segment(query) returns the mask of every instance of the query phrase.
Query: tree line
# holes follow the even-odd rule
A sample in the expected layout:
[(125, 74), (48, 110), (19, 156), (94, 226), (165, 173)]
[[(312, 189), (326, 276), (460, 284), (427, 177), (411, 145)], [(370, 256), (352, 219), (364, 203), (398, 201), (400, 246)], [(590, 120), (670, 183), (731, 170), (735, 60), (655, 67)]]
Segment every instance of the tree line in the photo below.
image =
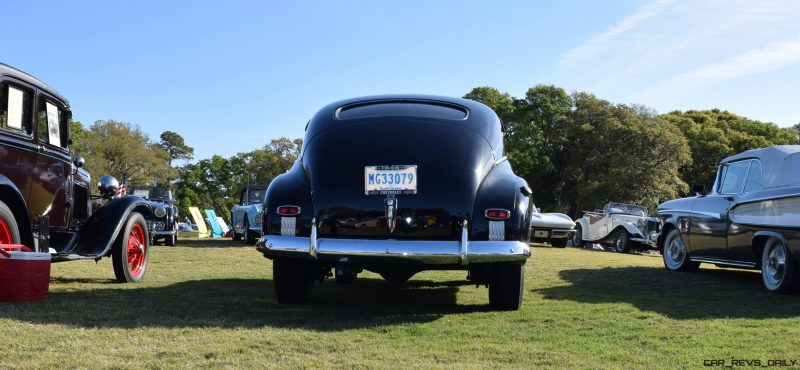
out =
[[(545, 212), (565, 212), (576, 218), (584, 210), (596, 209), (609, 201), (641, 204), (654, 209), (659, 202), (688, 194), (691, 184), (711, 186), (718, 162), (725, 157), (750, 149), (781, 144), (800, 144), (800, 124), (788, 129), (715, 109), (707, 110), (676, 111), (660, 114), (643, 105), (613, 103), (585, 92), (568, 92), (554, 85), (538, 85), (529, 89), (523, 97), (515, 97), (489, 86), (477, 87), (463, 96), (488, 105), (498, 114), (502, 123), (505, 153), (516, 173), (527, 180), (534, 192), (534, 202)], [(188, 207), (213, 208), (221, 216), (230, 219), (230, 209), (238, 202), (240, 190), (247, 186), (268, 185), (273, 178), (289, 169), (299, 155), (302, 139), (276, 138), (260, 148), (226, 157), (218, 155), (192, 162), (194, 151), (177, 132), (165, 131), (155, 141), (134, 124), (114, 120), (100, 120), (87, 127), (78, 122), (72, 122), (73, 152), (86, 158), (86, 168), (94, 177), (109, 174), (132, 185), (167, 186), (175, 192), (181, 215), (188, 215)]]

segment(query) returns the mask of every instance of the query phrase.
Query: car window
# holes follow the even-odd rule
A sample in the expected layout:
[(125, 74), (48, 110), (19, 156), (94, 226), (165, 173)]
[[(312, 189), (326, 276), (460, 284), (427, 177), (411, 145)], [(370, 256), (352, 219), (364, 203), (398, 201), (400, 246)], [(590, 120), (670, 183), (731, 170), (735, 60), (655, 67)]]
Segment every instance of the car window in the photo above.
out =
[(748, 192), (762, 189), (762, 167), (759, 160), (753, 160), (750, 168), (747, 180), (744, 191), (745, 193)]
[(750, 166), (751, 160), (736, 162), (727, 165), (722, 180), (720, 191), (721, 194), (737, 194), (742, 192), (744, 187), (746, 178)]
[(56, 146), (64, 148), (68, 148), (68, 140), (67, 136), (68, 128), (67, 115), (64, 110), (55, 104), (45, 99), (40, 99), (37, 129), (38, 131), (38, 137), (40, 141)]
[(467, 113), (465, 109), (449, 104), (430, 102), (368, 102), (366, 103), (342, 107), (337, 113), (337, 119), (349, 119), (388, 116), (405, 116), (428, 117), (441, 119), (460, 120), (467, 118)]
[(264, 199), (265, 191), (266, 190), (250, 190), (248, 196), (248, 202), (249, 204), (262, 203)]
[(32, 93), (20, 87), (7, 83), (0, 84), (0, 127), (14, 130), (30, 134), (30, 127), (33, 104)]

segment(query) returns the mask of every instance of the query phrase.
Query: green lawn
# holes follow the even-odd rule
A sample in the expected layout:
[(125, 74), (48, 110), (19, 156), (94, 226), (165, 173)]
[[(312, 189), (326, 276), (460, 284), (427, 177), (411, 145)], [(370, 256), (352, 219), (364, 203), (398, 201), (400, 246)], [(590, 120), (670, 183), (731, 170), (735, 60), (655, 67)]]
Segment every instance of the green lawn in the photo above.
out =
[(772, 295), (762, 291), (760, 276), (754, 272), (703, 267), (698, 274), (670, 273), (663, 268), (660, 257), (537, 247), (526, 269), (526, 292), (522, 310), (514, 312), (496, 312), (489, 310), (487, 289), (466, 284), (464, 272), (422, 272), (405, 285), (393, 285), (365, 272), (353, 286), (338, 286), (331, 280), (316, 285), (311, 305), (277, 305), (271, 283), (271, 262), (249, 247), (227, 240), (181, 241), (181, 247), (154, 246), (144, 284), (114, 284), (110, 260), (54, 264), (48, 301), (23, 304), (0, 303), (0, 368), (19, 367), (120, 367), (124, 368), (179, 367), (311, 367), (406, 368), (413, 367), (492, 368), (573, 367), (586, 368), (653, 368), (702, 367), (705, 359), (800, 359), (800, 297)]

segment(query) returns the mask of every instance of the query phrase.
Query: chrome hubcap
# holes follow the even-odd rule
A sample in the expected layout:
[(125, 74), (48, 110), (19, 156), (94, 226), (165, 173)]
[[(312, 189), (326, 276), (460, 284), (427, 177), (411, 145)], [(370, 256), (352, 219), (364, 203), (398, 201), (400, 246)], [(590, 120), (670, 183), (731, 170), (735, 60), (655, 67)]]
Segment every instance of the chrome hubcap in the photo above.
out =
[(763, 266), (764, 274), (767, 283), (771, 286), (779, 286), (785, 276), (786, 266), (786, 251), (784, 245), (779, 241), (774, 241), (769, 247), (771, 247), (767, 258), (764, 262), (765, 266)]
[(669, 240), (667, 246), (665, 249), (665, 259), (670, 268), (679, 268), (683, 262), (686, 256), (685, 247), (680, 236), (676, 234), (676, 235)]

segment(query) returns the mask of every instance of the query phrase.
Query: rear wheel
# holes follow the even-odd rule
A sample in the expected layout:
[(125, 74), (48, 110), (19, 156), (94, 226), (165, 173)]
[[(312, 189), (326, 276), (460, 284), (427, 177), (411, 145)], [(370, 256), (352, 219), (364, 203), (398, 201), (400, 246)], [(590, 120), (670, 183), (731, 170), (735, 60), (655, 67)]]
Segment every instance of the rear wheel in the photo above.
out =
[(489, 285), (489, 301), (491, 306), (496, 309), (503, 310), (518, 310), (521, 305), (523, 295), (524, 281), (524, 265), (518, 264), (496, 264), (492, 270)]
[(129, 216), (127, 221), (116, 240), (112, 250), (112, 256), (113, 264), (116, 280), (121, 283), (128, 282), (141, 282), (146, 272), (149, 252), (149, 240), (147, 236), (147, 226), (144, 218), (139, 212), (132, 212)]
[(313, 280), (310, 271), (310, 262), (299, 259), (275, 258), (273, 261), (273, 281), (278, 302), (283, 304), (286, 303), (306, 303), (310, 297), (313, 285)]
[(770, 238), (763, 249), (761, 263), (762, 280), (766, 289), (772, 292), (781, 293), (791, 293), (797, 291), (797, 263), (782, 241), (776, 238)]
[(20, 238), (19, 229), (13, 214), (6, 204), (0, 201), (0, 244), (20, 244)]
[(700, 263), (692, 261), (689, 258), (687, 250), (678, 229), (672, 229), (668, 234), (663, 245), (662, 254), (665, 267), (670, 270), (674, 271), (693, 272), (698, 270)]
[(256, 238), (254, 234), (250, 229), (249, 222), (247, 218), (247, 215), (245, 215), (244, 224), (244, 231), (243, 229), (244, 240), (246, 244), (254, 244)]
[(582, 227), (578, 223), (575, 228), (575, 232), (572, 239), (573, 245), (575, 247), (581, 248), (584, 246), (584, 242), (582, 238)]
[(565, 248), (567, 244), (568, 239), (552, 239), (550, 243), (552, 247), (557, 248)]
[(621, 253), (626, 253), (630, 251), (631, 243), (630, 238), (630, 234), (626, 230), (622, 229), (619, 232), (614, 242), (614, 251)]

